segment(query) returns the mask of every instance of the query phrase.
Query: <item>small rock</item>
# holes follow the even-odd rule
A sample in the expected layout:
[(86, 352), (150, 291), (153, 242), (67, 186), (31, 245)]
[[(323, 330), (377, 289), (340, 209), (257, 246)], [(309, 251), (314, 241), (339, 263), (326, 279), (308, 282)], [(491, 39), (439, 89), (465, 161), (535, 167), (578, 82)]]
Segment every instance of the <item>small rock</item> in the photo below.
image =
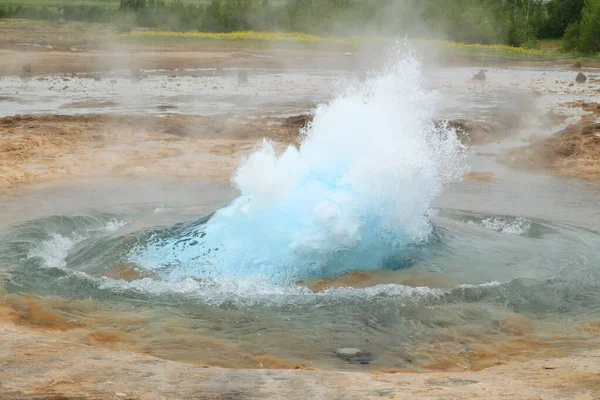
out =
[(335, 355), (340, 358), (351, 363), (369, 364), (373, 359), (372, 353), (356, 348), (341, 348), (335, 351)]
[(575, 68), (579, 69), (580, 68), (582, 67), (582, 62), (579, 60), (575, 62), (572, 67)]
[(579, 72), (576, 77), (576, 82), (581, 83), (583, 83), (587, 81), (587, 76), (584, 74), (580, 72)]
[(299, 128), (305, 127), (308, 123), (312, 121), (313, 117), (312, 115), (308, 114), (299, 114), (301, 115), (291, 116), (286, 118), (285, 121), (285, 126)]
[(360, 357), (359, 356), (358, 361), (359, 363), (364, 365), (368, 364), (372, 361), (372, 357), (369, 355), (364, 355)]
[(472, 79), (473, 80), (485, 81), (486, 79), (486, 77), (485, 70), (481, 70), (473, 76)]
[(30, 73), (32, 72), (32, 68), (31, 64), (26, 64), (22, 66), (22, 71), (25, 73)]

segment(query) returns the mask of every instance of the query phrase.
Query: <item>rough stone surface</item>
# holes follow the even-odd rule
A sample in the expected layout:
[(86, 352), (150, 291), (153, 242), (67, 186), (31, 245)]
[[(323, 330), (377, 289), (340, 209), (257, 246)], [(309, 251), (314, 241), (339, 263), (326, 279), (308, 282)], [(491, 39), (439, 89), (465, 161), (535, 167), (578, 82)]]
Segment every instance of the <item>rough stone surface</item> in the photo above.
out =
[(159, 359), (135, 353), (77, 345), (62, 339), (53, 332), (42, 332), (9, 325), (0, 326), (0, 399), (207, 399), (395, 399), (500, 398), (523, 399), (595, 399), (600, 390), (600, 351), (589, 351), (563, 358), (511, 363), (477, 372), (445, 372), (417, 374), (391, 370), (369, 373), (293, 370), (250, 370), (213, 368)]

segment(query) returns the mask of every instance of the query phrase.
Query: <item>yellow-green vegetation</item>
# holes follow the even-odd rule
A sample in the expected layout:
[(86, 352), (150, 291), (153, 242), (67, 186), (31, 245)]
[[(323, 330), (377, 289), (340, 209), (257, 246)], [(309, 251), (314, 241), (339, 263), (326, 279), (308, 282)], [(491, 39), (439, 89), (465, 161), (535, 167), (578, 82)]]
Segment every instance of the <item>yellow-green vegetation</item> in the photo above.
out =
[(322, 37), (310, 34), (295, 32), (268, 32), (246, 31), (221, 33), (203, 32), (179, 32), (157, 31), (137, 31), (117, 36), (122, 39), (136, 39), (154, 41), (193, 40), (195, 39), (206, 40), (218, 40), (241, 41), (239, 40), (254, 41), (283, 42), (316, 43), (355, 44), (359, 39), (352, 38)]
[(448, 41), (433, 41), (433, 45), (448, 49), (454, 49), (462, 53), (474, 55), (482, 55), (497, 56), (499, 55), (520, 57), (524, 56), (529, 57), (550, 57), (558, 54), (558, 48), (534, 48), (516, 47), (505, 45), (497, 45), (468, 44)]
[[(268, 32), (246, 31), (221, 33), (203, 32), (138, 31), (137, 31), (121, 34), (108, 40), (129, 43), (188, 43), (192, 41), (234, 41), (311, 44), (354, 46), (362, 43), (374, 45), (383, 44), (391, 44), (399, 38), (392, 36), (335, 37), (321, 36), (296, 32)], [(542, 46), (535, 48), (516, 47), (505, 45), (492, 45), (470, 44), (449, 41), (422, 39), (417, 39), (413, 42), (419, 47), (429, 47), (454, 54), (462, 55), (525, 59), (530, 58), (550, 58), (560, 55), (558, 46)]]

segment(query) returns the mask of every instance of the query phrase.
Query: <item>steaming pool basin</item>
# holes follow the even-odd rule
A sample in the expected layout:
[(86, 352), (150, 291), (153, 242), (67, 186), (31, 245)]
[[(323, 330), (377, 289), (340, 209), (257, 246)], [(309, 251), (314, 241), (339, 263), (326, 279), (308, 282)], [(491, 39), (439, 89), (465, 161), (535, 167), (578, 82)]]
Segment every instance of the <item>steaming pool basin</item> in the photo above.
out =
[[(527, 133), (469, 151), (466, 161), (472, 170), (491, 171), (499, 180), (498, 184), (467, 180), (450, 184), (427, 208), (431, 231), (425, 240), (402, 247), (377, 268), (313, 270), (309, 274), (293, 273), (283, 280), (231, 268), (227, 274), (210, 273), (206, 262), (200, 270), (191, 267), (194, 256), (179, 257), (181, 240), (189, 241), (190, 232), (201, 239), (214, 215), (234, 203), (239, 193), (227, 182), (175, 178), (147, 180), (114, 179), (16, 189), (17, 197), (0, 195), (0, 276), (7, 303), (27, 317), (33, 327), (57, 327), (77, 342), (139, 352), (170, 360), (237, 368), (292, 368), (296, 366), (353, 371), (390, 369), (431, 370), (477, 370), (521, 357), (559, 356), (598, 346), (600, 327), (600, 219), (599, 184), (511, 170), (489, 157), (476, 154), (522, 145), (524, 136), (541, 132), (535, 125)], [(47, 113), (146, 113), (219, 114), (292, 115), (330, 98), (343, 73), (316, 71), (251, 71), (249, 86), (238, 86), (235, 71), (145, 71), (139, 81), (118, 74), (98, 80), (81, 76), (23, 80), (17, 77), (2, 77), (3, 86), (19, 92), (13, 100), (2, 102), (4, 115)], [(483, 120), (498, 106), (515, 106), (511, 99), (514, 89), (525, 95), (533, 90), (544, 90), (544, 95), (531, 103), (537, 114), (556, 109), (567, 116), (567, 122), (580, 116), (578, 110), (559, 105), (588, 95), (596, 86), (568, 87), (572, 71), (561, 69), (490, 69), (485, 86), (469, 81), (477, 68), (425, 70), (425, 86), (440, 91), (439, 116), (446, 118), (468, 117)], [(140, 250), (157, 248), (174, 256), (166, 262), (151, 266), (135, 256)]]

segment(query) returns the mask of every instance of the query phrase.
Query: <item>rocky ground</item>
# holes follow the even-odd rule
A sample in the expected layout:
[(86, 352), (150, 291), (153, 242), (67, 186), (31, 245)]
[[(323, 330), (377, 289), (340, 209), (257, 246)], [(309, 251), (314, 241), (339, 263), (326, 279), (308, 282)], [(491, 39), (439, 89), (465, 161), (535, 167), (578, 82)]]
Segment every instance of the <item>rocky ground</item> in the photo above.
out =
[(570, 105), (574, 107), (581, 107), (585, 113), (578, 122), (569, 125), (564, 129), (550, 136), (542, 138), (528, 146), (504, 150), (498, 154), (498, 160), (512, 167), (536, 170), (559, 176), (568, 176), (586, 179), (600, 179), (600, 124), (598, 120), (600, 113), (600, 104), (596, 103), (579, 102)]
[[(214, 368), (158, 359), (147, 355), (74, 344), (52, 331), (36, 331), (14, 325), (20, 316), (12, 314), (0, 326), (0, 359), (0, 397), (7, 399), (173, 399), (284, 399), (288, 398), (351, 399), (457, 399), (461, 398), (564, 399), (594, 400), (600, 392), (600, 351), (590, 351), (565, 358), (557, 358), (511, 363), (476, 372), (445, 372), (414, 374), (399, 370), (387, 370), (370, 373), (355, 373), (315, 370), (303, 370), (302, 366), (293, 369), (259, 370)], [(0, 308), (0, 312), (11, 312)]]
[(8, 117), (0, 119), (0, 189), (23, 184), (54, 183), (84, 179), (115, 177), (131, 177), (140, 178), (173, 177), (208, 178), (227, 180), (236, 166), (240, 155), (252, 149), (261, 138), (268, 138), (280, 143), (296, 143), (300, 127), (306, 120), (302, 118), (274, 118), (252, 119), (241, 117), (222, 116), (214, 117), (172, 115), (164, 117), (146, 116), (88, 115), (78, 116), (45, 115)]

